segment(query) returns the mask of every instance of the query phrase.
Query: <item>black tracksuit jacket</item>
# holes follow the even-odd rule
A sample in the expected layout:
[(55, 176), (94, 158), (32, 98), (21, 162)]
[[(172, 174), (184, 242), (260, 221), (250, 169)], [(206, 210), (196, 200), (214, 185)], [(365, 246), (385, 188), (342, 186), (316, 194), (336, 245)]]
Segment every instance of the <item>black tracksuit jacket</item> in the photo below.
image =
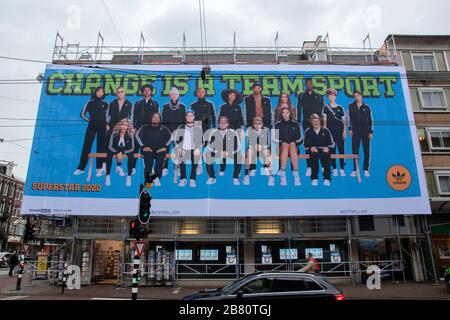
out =
[(196, 102), (192, 103), (190, 107), (193, 112), (194, 110), (195, 122), (201, 121), (202, 128), (203, 132), (207, 131), (208, 129), (215, 128), (217, 119), (216, 115), (216, 111), (213, 103), (205, 99), (198, 99)]
[(244, 122), (241, 107), (239, 104), (235, 104), (235, 103), (231, 105), (227, 103), (223, 104), (220, 108), (219, 118), (222, 116), (226, 116), (229, 120), (229, 128), (236, 130), (240, 128), (244, 125)]
[[(106, 125), (107, 121), (108, 104), (104, 101), (98, 98), (92, 99), (85, 105), (80, 114), (81, 118), (88, 122), (89, 126), (93, 126)], [(89, 113), (89, 118), (88, 116)]]
[(144, 98), (135, 103), (133, 114), (133, 122), (134, 128), (138, 129), (147, 124), (151, 124), (151, 120), (154, 113), (159, 113), (159, 106), (158, 102), (150, 98), (147, 103)]
[(163, 105), (162, 116), (162, 124), (168, 128), (172, 132), (177, 129), (180, 125), (184, 123), (185, 121), (186, 108), (184, 104), (180, 103), (177, 101), (175, 105), (171, 102), (167, 103)]
[[(253, 120), (256, 115), (256, 106), (255, 99), (253, 93), (245, 98), (245, 106), (246, 126), (251, 127), (253, 123)], [(266, 128), (272, 128), (272, 109), (271, 102), (269, 98), (265, 96), (261, 96), (261, 101), (263, 113), (263, 123)]]
[(129, 135), (130, 134), (125, 134), (124, 139), (124, 145), (119, 145), (120, 139), (120, 134), (118, 133), (116, 134), (112, 134), (109, 141), (108, 148), (109, 151), (115, 154), (121, 152), (125, 154), (127, 154), (133, 152), (135, 147), (134, 142), (134, 137)]
[(133, 120), (133, 107), (131, 102), (127, 100), (125, 100), (120, 111), (119, 110), (119, 106), (118, 101), (119, 100), (115, 99), (109, 105), (107, 116), (107, 124), (110, 125), (111, 129), (121, 120), (125, 118), (131, 120)]
[(327, 128), (321, 127), (317, 135), (312, 126), (305, 131), (304, 146), (305, 148), (309, 149), (312, 147), (318, 148), (322, 148), (326, 147), (330, 149), (332, 149), (335, 145), (334, 141), (330, 132)]
[(349, 130), (352, 130), (354, 134), (373, 134), (373, 121), (371, 109), (369, 106), (364, 103), (358, 108), (356, 102), (352, 102), (354, 103), (349, 104)]
[(312, 114), (316, 114), (321, 117), (324, 104), (323, 97), (314, 90), (311, 93), (305, 92), (299, 95), (297, 101), (297, 121), (303, 124), (303, 129), (306, 130), (310, 125), (309, 121)]
[(158, 152), (156, 151), (162, 148), (168, 148), (171, 142), (171, 134), (169, 130), (165, 126), (161, 125), (156, 126), (150, 125), (145, 125), (139, 129), (136, 135), (137, 141), (141, 147), (141, 151), (145, 147), (151, 148), (153, 152)]
[(275, 123), (275, 129), (278, 130), (278, 140), (274, 135), (274, 141), (278, 143), (288, 143), (296, 142), (297, 146), (301, 144), (303, 140), (301, 133), (301, 124), (296, 121), (292, 120), (286, 121), (282, 120)]

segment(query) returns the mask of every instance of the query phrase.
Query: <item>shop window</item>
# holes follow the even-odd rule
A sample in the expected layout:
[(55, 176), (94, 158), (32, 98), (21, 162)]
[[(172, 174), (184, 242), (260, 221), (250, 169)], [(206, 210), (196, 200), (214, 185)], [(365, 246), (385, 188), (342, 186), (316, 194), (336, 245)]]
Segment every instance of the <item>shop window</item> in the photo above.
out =
[(359, 219), (359, 227), (360, 231), (375, 231), (374, 218), (373, 216), (361, 216), (357, 219)]
[(254, 233), (257, 234), (280, 234), (284, 233), (284, 224), (283, 220), (279, 219), (258, 219), (254, 221)]
[(440, 195), (450, 195), (450, 171), (438, 171), (435, 173), (438, 189), (438, 191)]
[(411, 53), (414, 71), (437, 71), (437, 67), (434, 54), (432, 52), (424, 53), (413, 53), (415, 52)]
[(428, 140), (431, 151), (446, 151), (450, 150), (450, 128), (445, 128), (447, 129), (429, 129), (427, 130), (428, 136)]
[(419, 88), (419, 91), (418, 89), (421, 105), (422, 109), (447, 109), (447, 103), (444, 91), (442, 88)]

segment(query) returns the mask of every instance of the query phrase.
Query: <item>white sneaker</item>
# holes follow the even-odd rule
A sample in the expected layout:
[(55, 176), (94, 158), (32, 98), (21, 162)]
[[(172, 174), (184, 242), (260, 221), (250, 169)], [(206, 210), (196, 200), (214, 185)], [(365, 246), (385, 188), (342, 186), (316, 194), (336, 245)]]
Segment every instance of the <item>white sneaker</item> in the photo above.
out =
[(174, 184), (178, 183), (178, 172), (180, 171), (179, 167), (175, 167), (174, 169), (173, 182)]
[(178, 185), (179, 187), (183, 187), (186, 186), (187, 181), (185, 180), (187, 179), (181, 179)]
[(224, 176), (225, 172), (226, 171), (219, 171), (218, 175), (220, 176)]
[(77, 176), (83, 174), (84, 172), (84, 170), (82, 170), (78, 169), (74, 171), (73, 174), (73, 175)]
[(268, 167), (264, 167), (263, 171), (263, 175), (268, 176), (270, 175), (270, 171)]
[(212, 177), (208, 178), (207, 182), (206, 183), (207, 185), (211, 185), (216, 183), (216, 179), (214, 178), (210, 178)]
[(249, 184), (250, 186), (250, 179), (249, 175), (245, 175), (243, 180), (243, 184), (248, 186)]
[(318, 185), (318, 181), (319, 180), (316, 179), (312, 180), (311, 185), (315, 187), (319, 186)]
[(328, 187), (329, 186), (331, 185), (330, 180), (326, 179), (325, 178), (323, 185)]
[(294, 175), (294, 184), (295, 186), (299, 186), (301, 185), (301, 181), (299, 176), (298, 175)]
[(105, 184), (106, 186), (110, 186), (111, 184), (110, 175), (106, 175), (105, 180)]
[(132, 170), (132, 175), (135, 175), (136, 174), (136, 170), (134, 167)]
[(201, 176), (203, 172), (203, 168), (201, 164), (198, 164), (196, 171), (196, 173), (199, 177), (200, 174)]
[(268, 186), (272, 186), (270, 187), (274, 186), (275, 182), (275, 180), (274, 176), (269, 176), (268, 185)]
[(127, 187), (131, 186), (132, 182), (131, 180), (131, 176), (128, 176), (127, 174), (126, 181), (126, 185)]
[(167, 176), (168, 172), (168, 169), (166, 168), (165, 167), (162, 171), (162, 176)]
[(305, 174), (307, 177), (310, 177), (312, 173), (312, 172), (310, 167), (308, 167)]
[(96, 177), (100, 177), (104, 175), (106, 172), (102, 169), (97, 169), (96, 172)]
[(337, 169), (333, 169), (332, 171), (332, 175), (335, 177), (339, 176), (338, 175), (338, 170)]
[(345, 170), (344, 169), (340, 169), (340, 175), (341, 177), (345, 177), (346, 175)]
[(256, 171), (254, 168), (252, 171), (251, 169), (249, 175), (253, 177), (256, 176)]
[(237, 186), (241, 184), (240, 183), (239, 179), (235, 178), (233, 178), (233, 185)]
[(353, 172), (349, 175), (352, 177), (357, 177), (357, 172), (355, 171), (351, 171)]
[(364, 176), (366, 177), (370, 177), (370, 172), (367, 170), (364, 171)]
[(280, 185), (283, 186), (287, 186), (286, 174), (285, 176), (285, 174), (281, 174), (280, 179)]
[(189, 186), (190, 187), (195, 188), (196, 186), (196, 180), (190, 179)]
[(116, 173), (120, 176), (125, 176), (125, 174), (121, 166), (117, 166), (119, 167), (116, 167)]
[(153, 183), (153, 185), (157, 187), (161, 186), (161, 181), (160, 183), (159, 178), (156, 178)]

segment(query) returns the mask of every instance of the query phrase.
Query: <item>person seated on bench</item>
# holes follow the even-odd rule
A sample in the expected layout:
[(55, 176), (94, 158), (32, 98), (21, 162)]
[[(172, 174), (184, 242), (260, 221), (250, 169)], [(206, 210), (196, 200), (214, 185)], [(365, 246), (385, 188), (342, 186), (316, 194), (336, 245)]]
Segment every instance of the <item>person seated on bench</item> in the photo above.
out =
[[(155, 172), (160, 177), (162, 176), (162, 172), (168, 148), (172, 141), (169, 129), (161, 124), (161, 115), (155, 112), (152, 116), (151, 125), (145, 125), (138, 130), (136, 137), (137, 141), (141, 147), (141, 153), (144, 159), (145, 169), (144, 174)], [(154, 186), (162, 186), (158, 178), (156, 178), (153, 183)]]
[(132, 170), (134, 167), (135, 160), (133, 152), (135, 147), (134, 142), (134, 136), (132, 133), (132, 121), (125, 118), (119, 121), (114, 127), (109, 140), (107, 154), (106, 171), (105, 186), (111, 186), (111, 179), (110, 174), (112, 165), (112, 161), (114, 154), (116, 157), (116, 173), (120, 176), (124, 176), (125, 174), (122, 168), (122, 164), (125, 154), (128, 158), (128, 164), (126, 182), (126, 186), (131, 186), (131, 180)]
[(330, 186), (331, 177), (330, 162), (331, 155), (330, 154), (331, 150), (335, 145), (331, 133), (327, 128), (321, 127), (321, 118), (316, 114), (312, 114), (310, 119), (311, 123), (311, 127), (306, 130), (304, 144), (305, 149), (309, 150), (311, 169), (311, 174), (312, 186), (317, 186), (318, 184), (319, 160), (323, 169), (324, 182), (324, 186)]
[[(194, 122), (195, 117), (193, 111), (187, 111), (185, 115), (185, 124), (180, 125), (172, 134), (174, 143), (173, 151), (176, 157), (175, 162), (179, 164), (181, 177), (178, 186), (183, 187), (187, 184), (186, 175), (186, 164), (190, 159), (191, 163), (191, 168), (189, 186), (192, 187), (196, 187), (197, 167), (201, 165), (200, 161), (202, 153), (201, 152), (203, 145), (203, 132), (202, 127)], [(174, 180), (178, 175), (174, 172)]]
[(295, 186), (300, 186), (301, 183), (298, 171), (298, 161), (299, 151), (298, 146), (302, 143), (303, 139), (301, 135), (301, 125), (293, 119), (294, 116), (288, 107), (283, 107), (281, 111), (281, 120), (275, 123), (275, 128), (277, 131), (274, 137), (274, 142), (279, 143), (280, 157), (280, 186), (287, 186), (286, 173), (286, 166), (289, 157), (291, 160)]
[(250, 180), (252, 165), (256, 172), (257, 161), (261, 157), (264, 164), (265, 175), (269, 175), (268, 186), (274, 186), (274, 180), (271, 155), (271, 141), (269, 128), (265, 127), (263, 123), (263, 118), (257, 116), (253, 118), (252, 127), (248, 128), (245, 136), (246, 138), (246, 144), (247, 148), (245, 160), (245, 173), (243, 183), (245, 185), (250, 185)]

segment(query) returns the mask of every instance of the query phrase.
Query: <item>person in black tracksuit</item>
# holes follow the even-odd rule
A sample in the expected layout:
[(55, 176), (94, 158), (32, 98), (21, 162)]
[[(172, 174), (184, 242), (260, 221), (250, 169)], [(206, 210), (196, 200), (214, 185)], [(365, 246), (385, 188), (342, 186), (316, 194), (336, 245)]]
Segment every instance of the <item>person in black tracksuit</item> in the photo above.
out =
[[(374, 133), (373, 126), (373, 121), (371, 108), (362, 101), (362, 94), (358, 91), (354, 92), (355, 101), (349, 105), (349, 132), (352, 138), (352, 154), (359, 154), (360, 145), (362, 144), (364, 156), (364, 162), (363, 167), (365, 176), (370, 177), (370, 143)], [(354, 161), (354, 171), (352, 172), (352, 176), (356, 176), (356, 161)]]
[[(159, 113), (155, 113), (152, 117), (152, 124), (143, 126), (137, 131), (136, 138), (141, 148), (141, 153), (144, 157), (145, 169), (144, 174), (153, 172), (157, 173), (160, 178), (161, 177), (164, 163), (169, 146), (171, 142), (171, 133), (165, 126), (161, 125), (161, 117)], [(154, 186), (160, 186), (159, 178), (154, 180)]]
[(216, 111), (213, 102), (206, 100), (206, 89), (199, 87), (196, 92), (198, 100), (191, 104), (190, 109), (194, 112), (195, 118), (195, 122), (202, 127), (203, 133), (205, 133), (208, 129), (215, 128), (217, 119), (216, 115)]
[(229, 119), (229, 128), (237, 131), (241, 131), (244, 124), (243, 116), (242, 111), (240, 104), (242, 100), (241, 94), (236, 90), (233, 89), (229, 90), (224, 90), (222, 93), (222, 98), (225, 103), (220, 107), (219, 118), (223, 116)]
[(187, 111), (185, 118), (185, 124), (180, 125), (172, 134), (174, 145), (174, 153), (177, 157), (176, 161), (179, 162), (181, 179), (178, 185), (183, 188), (186, 184), (186, 162), (190, 160), (191, 162), (190, 183), (190, 187), (196, 187), (197, 167), (199, 164), (202, 153), (201, 152), (203, 145), (204, 147), (203, 138), (203, 134), (202, 127), (200, 126), (194, 121), (195, 117), (193, 111)]
[(131, 102), (125, 98), (125, 89), (121, 86), (117, 88), (116, 96), (118, 97), (109, 104), (107, 115), (107, 126), (108, 132), (106, 141), (109, 142), (113, 130), (117, 123), (123, 119), (128, 119), (132, 121), (133, 119), (133, 107)]
[(135, 165), (134, 151), (135, 149), (135, 138), (131, 131), (131, 120), (124, 118), (115, 125), (112, 131), (108, 145), (106, 168), (106, 176), (105, 185), (109, 187), (111, 183), (110, 176), (113, 156), (116, 156), (117, 166), (116, 172), (117, 171), (119, 175), (124, 175), (122, 168), (122, 161), (126, 155), (128, 159), (128, 163), (126, 185), (127, 186), (131, 186), (131, 179), (132, 171)]
[(206, 167), (209, 178), (206, 184), (214, 184), (216, 181), (214, 166), (215, 159), (222, 159), (220, 166), (220, 171), (219, 175), (224, 175), (226, 167), (226, 158), (232, 158), (234, 162), (233, 181), (234, 185), (240, 185), (239, 177), (241, 172), (242, 164), (241, 143), (239, 134), (234, 130), (229, 128), (229, 121), (227, 117), (223, 116), (219, 118), (219, 128), (212, 131), (208, 139), (205, 157), (206, 161)]
[[(170, 102), (163, 105), (162, 116), (162, 124), (169, 129), (171, 133), (177, 129), (180, 125), (184, 123), (185, 120), (186, 108), (184, 104), (180, 103), (179, 98), (179, 90), (175, 87), (170, 90), (169, 96), (170, 98)], [(168, 162), (167, 158), (164, 164), (163, 175), (167, 175), (168, 171), (168, 166), (169, 160)]]
[(142, 86), (141, 90), (143, 95), (143, 98), (135, 103), (133, 113), (133, 125), (136, 130), (139, 130), (143, 125), (152, 124), (152, 117), (154, 113), (159, 113), (159, 106), (158, 102), (152, 99), (152, 93), (153, 87), (147, 83), (146, 85)]
[[(106, 116), (108, 108), (108, 104), (104, 100), (105, 96), (104, 87), (97, 87), (91, 95), (91, 100), (85, 105), (80, 114), (81, 118), (88, 122), (79, 163), (77, 169), (74, 173), (75, 176), (83, 173), (88, 161), (88, 155), (91, 150), (93, 142), (96, 138), (97, 144), (96, 153), (102, 153), (106, 152)], [(106, 167), (104, 159), (98, 158), (96, 160), (97, 176), (102, 176), (104, 168), (106, 172)]]
[[(302, 124), (303, 130), (305, 131), (311, 126), (310, 121), (309, 123), (312, 114), (316, 114), (320, 116), (324, 105), (323, 97), (314, 90), (312, 79), (306, 79), (305, 81), (307, 90), (303, 93), (298, 96), (297, 103), (297, 121)], [(310, 160), (307, 159), (307, 169), (306, 176), (310, 176), (311, 172)], [(309, 151), (306, 152), (309, 153)]]
[(301, 133), (301, 126), (298, 122), (294, 120), (292, 115), (288, 107), (284, 107), (281, 111), (281, 120), (275, 123), (275, 128), (277, 131), (278, 137), (274, 135), (274, 141), (279, 144), (280, 160), (280, 183), (283, 187), (287, 185), (286, 176), (286, 167), (288, 159), (290, 158), (293, 170), (294, 182), (296, 186), (300, 186), (300, 178), (298, 172), (298, 164), (299, 146), (303, 140)]
[(331, 150), (335, 145), (330, 131), (326, 128), (321, 126), (321, 119), (318, 115), (314, 114), (311, 117), (311, 122), (312, 126), (305, 131), (304, 145), (305, 149), (309, 150), (310, 160), (312, 170), (311, 174), (312, 186), (318, 186), (319, 160), (323, 169), (324, 182), (324, 186), (330, 186), (331, 177), (330, 166), (330, 154)]
[[(334, 141), (336, 145), (331, 151), (331, 154), (336, 154), (337, 151), (340, 155), (345, 154), (346, 121), (346, 114), (344, 108), (341, 106), (336, 104), (337, 91), (333, 89), (327, 89), (327, 96), (330, 102), (323, 107), (322, 118), (323, 116), (324, 127), (328, 128), (332, 135)], [(337, 163), (336, 159), (331, 159), (331, 163), (333, 170), (333, 176), (337, 176)], [(345, 176), (345, 170), (344, 172), (345, 163), (345, 159), (340, 159), (340, 172), (341, 176)]]

